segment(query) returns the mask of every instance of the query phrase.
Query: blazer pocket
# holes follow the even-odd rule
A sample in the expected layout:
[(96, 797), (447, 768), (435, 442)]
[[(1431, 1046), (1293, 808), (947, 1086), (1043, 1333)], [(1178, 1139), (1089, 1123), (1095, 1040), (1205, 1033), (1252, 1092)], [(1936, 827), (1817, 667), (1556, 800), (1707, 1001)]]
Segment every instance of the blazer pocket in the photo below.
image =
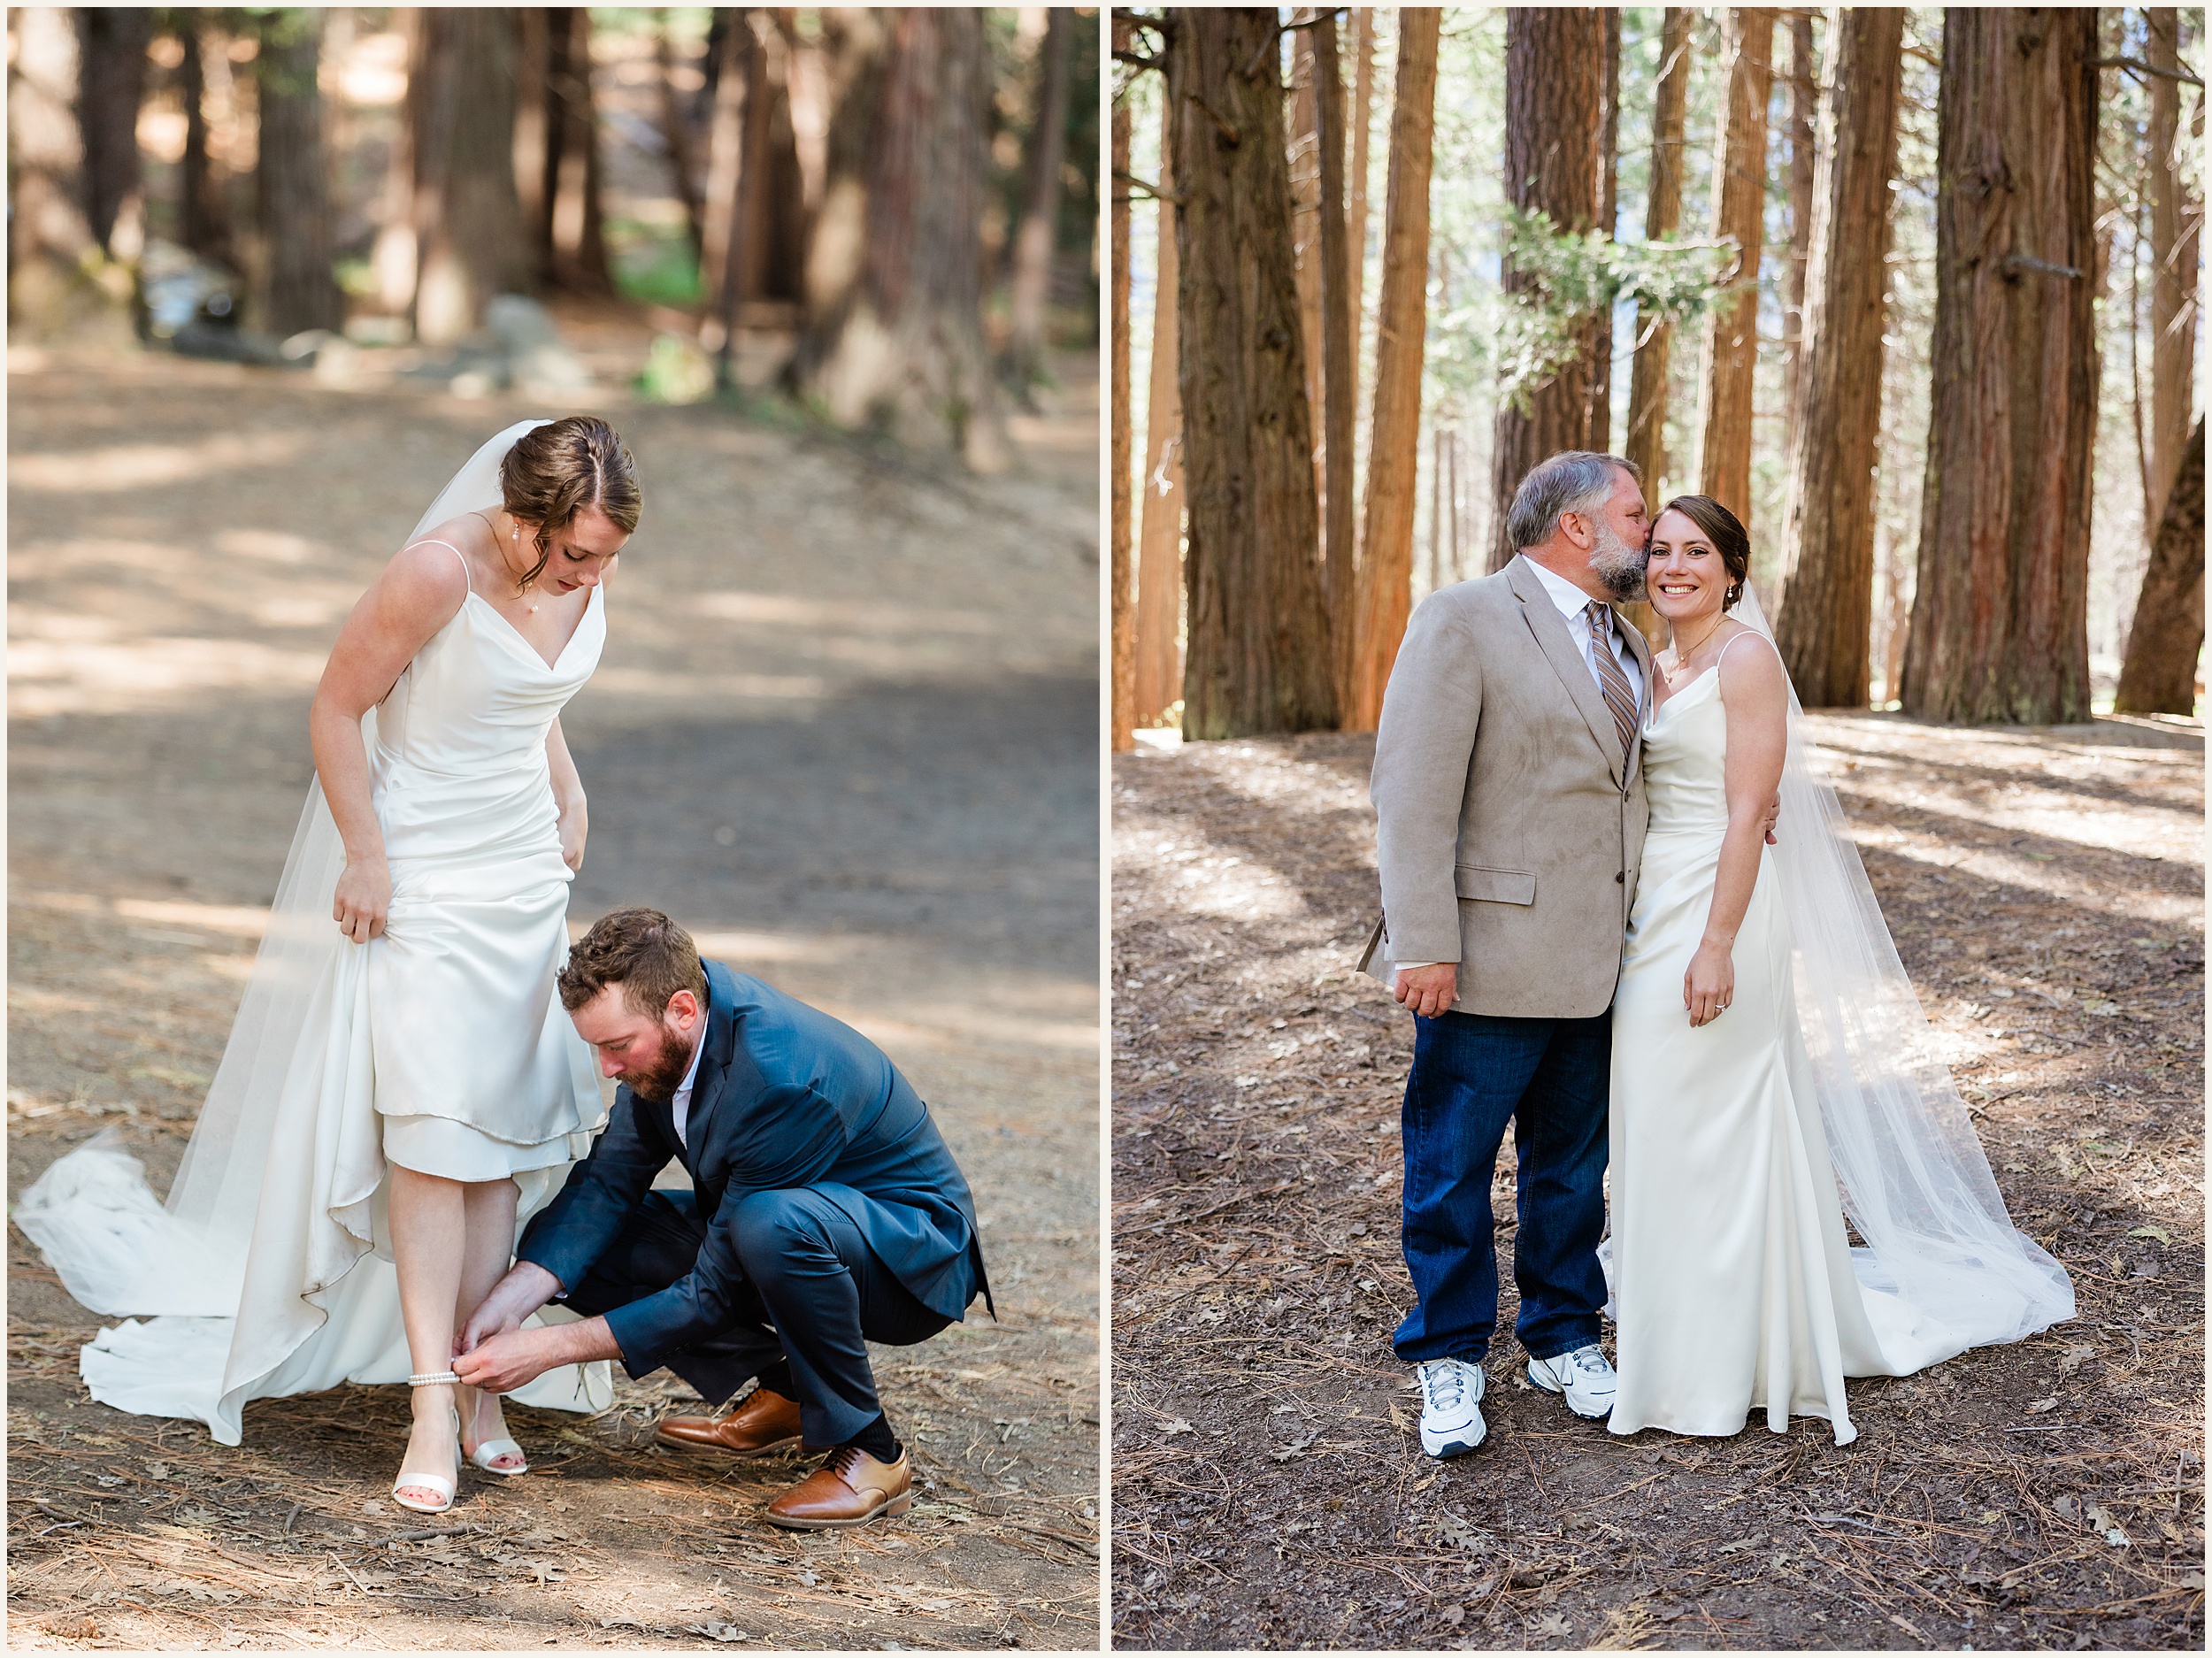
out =
[(1459, 864), (1455, 871), (1456, 894), (1459, 899), (1532, 905), (1537, 884), (1534, 873)]

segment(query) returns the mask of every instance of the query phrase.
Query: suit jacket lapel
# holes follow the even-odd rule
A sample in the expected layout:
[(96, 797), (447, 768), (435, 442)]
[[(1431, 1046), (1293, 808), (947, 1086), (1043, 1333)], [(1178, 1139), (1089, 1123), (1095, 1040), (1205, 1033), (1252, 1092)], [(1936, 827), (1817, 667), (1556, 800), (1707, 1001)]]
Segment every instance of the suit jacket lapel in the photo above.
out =
[(1509, 584), (1522, 603), (1525, 620), (1607, 760), (1609, 773), (1617, 787), (1624, 787), (1623, 760), (1617, 726), (1585, 656), (1570, 633), (1567, 622), (1522, 557), (1517, 555), (1507, 567)]
[(734, 988), (718, 963), (706, 964), (709, 989), (706, 1026), (703, 1040), (705, 1046), (694, 1082), (683, 1144), (686, 1167), (695, 1174), (698, 1163), (697, 1149), (703, 1145), (707, 1125), (726, 1081), (735, 1043)]
[(1639, 736), (1631, 745), (1628, 771), (1631, 782), (1640, 774), (1641, 754), (1640, 731), (1653, 704), (1652, 685), (1653, 672), (1649, 643), (1640, 630), (1620, 617), (1617, 609), (1616, 618), (1630, 650), (1639, 665), (1641, 680), (1639, 713)]

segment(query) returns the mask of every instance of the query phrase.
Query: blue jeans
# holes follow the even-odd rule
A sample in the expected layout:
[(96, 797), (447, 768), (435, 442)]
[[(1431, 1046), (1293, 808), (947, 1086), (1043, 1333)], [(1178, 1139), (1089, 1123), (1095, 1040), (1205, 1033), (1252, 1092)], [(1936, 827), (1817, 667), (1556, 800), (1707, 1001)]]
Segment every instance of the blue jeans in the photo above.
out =
[(1490, 1190), (1494, 1165), (1508, 1120), (1513, 1123), (1517, 1161), (1517, 1217), (1513, 1270), (1521, 1298), (1515, 1334), (1532, 1359), (1550, 1358), (1598, 1340), (1606, 1290), (1596, 1251), (1603, 1228), (1610, 1035), (1610, 1011), (1592, 1019), (1507, 1018), (1451, 1012), (1417, 1019), (1417, 1041), (1402, 1115), (1406, 1163), (1402, 1244), (1417, 1300), (1394, 1336), (1394, 1352), (1409, 1362), (1453, 1356), (1478, 1362), (1486, 1353), (1496, 1324), (1498, 1286)]

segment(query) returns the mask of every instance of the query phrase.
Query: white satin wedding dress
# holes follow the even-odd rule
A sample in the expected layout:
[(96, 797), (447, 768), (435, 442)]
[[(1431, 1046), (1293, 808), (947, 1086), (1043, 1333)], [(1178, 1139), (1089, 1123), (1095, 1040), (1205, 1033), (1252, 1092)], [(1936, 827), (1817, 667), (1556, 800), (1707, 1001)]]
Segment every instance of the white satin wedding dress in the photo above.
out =
[[(546, 1201), (605, 1117), (590, 1054), (555, 996), (572, 874), (562, 857), (546, 743), (552, 722), (595, 668), (604, 641), (603, 588), (594, 588), (576, 632), (551, 664), (476, 592), (418, 654), (363, 730), (394, 887), (385, 933), (363, 945), (343, 938), (330, 914), (344, 854), (319, 782), (312, 787), (240, 1014), (165, 1209), (147, 1190), (142, 1167), (108, 1134), (58, 1161), (22, 1197), (15, 1217), (78, 1301), (101, 1313), (156, 1315), (104, 1330), (82, 1350), (81, 1372), (95, 1399), (132, 1413), (200, 1418), (219, 1443), (238, 1444), (245, 1401), (355, 1383), (401, 1383), (411, 1372), (385, 1214), (388, 1163), (467, 1182), (516, 1178), (519, 1224)], [(499, 503), (496, 463), (528, 421), (492, 439), (446, 489), (416, 531)], [(607, 1364), (561, 1367), (512, 1396), (531, 1405), (591, 1411), (612, 1401)]]
[[(2016, 1339), (2073, 1314), (2071, 1286), (2059, 1265), (2011, 1227), (1947, 1074), (1927, 1059), (1926, 1027), (1896, 961), (1871, 896), (1855, 852), (1840, 836), (1833, 794), (1808, 779), (1795, 698), (1778, 848), (1769, 848), (1733, 949), (1734, 995), (1726, 1011), (1693, 1029), (1683, 1002), (1683, 979), (1705, 929), (1725, 828), (1726, 715), (1717, 666), (1671, 695), (1646, 722), (1643, 762), (1650, 817), (1614, 1010), (1609, 1118), (1610, 1269), (1619, 1386), (1608, 1426), (1620, 1435), (1653, 1426), (1687, 1435), (1733, 1435), (1756, 1409), (1780, 1432), (1793, 1415), (1827, 1418), (1839, 1444), (1854, 1439), (1844, 1378), (1909, 1373), (1978, 1345)], [(1772, 649), (1770, 641), (1741, 634), (1728, 649)], [(1849, 1246), (1845, 1199), (1867, 1243)]]

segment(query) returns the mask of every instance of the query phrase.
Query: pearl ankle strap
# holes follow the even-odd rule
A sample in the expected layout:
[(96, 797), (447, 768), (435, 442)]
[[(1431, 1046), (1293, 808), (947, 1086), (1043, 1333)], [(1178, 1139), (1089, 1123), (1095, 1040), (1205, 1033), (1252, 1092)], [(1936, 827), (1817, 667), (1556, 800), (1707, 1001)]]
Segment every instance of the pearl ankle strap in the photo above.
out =
[(445, 1372), (411, 1375), (407, 1378), (410, 1387), (442, 1385), (452, 1386), (460, 1386), (460, 1378), (451, 1370)]

